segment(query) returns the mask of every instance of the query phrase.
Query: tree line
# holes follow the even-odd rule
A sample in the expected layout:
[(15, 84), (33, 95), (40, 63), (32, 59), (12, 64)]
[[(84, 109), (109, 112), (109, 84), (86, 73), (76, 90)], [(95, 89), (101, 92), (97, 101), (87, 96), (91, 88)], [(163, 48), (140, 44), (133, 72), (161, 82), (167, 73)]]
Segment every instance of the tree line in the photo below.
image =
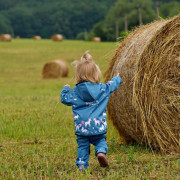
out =
[(180, 9), (180, 2), (176, 1), (166, 0), (101, 0), (52, 0), (0, 0), (0, 34), (4, 33), (8, 33), (14, 36), (19, 36), (25, 38), (30, 38), (34, 35), (39, 35), (45, 38), (50, 38), (54, 34), (58, 33), (63, 34), (64, 37), (68, 39), (90, 39), (94, 36), (99, 36), (104, 41), (115, 41), (121, 34), (125, 34), (134, 27), (140, 24), (145, 24), (157, 19), (157, 9), (159, 12), (159, 17), (164, 18), (177, 14)]
[(158, 19), (162, 19), (166, 18), (171, 17), (178, 14), (180, 11), (180, 2), (177, 1), (159, 0), (117, 0), (113, 6), (111, 7), (104, 20), (97, 23), (93, 26), (93, 28), (89, 34), (89, 39), (94, 36), (100, 36), (103, 41), (113, 41), (117, 40), (118, 37), (122, 37), (127, 35), (129, 31), (138, 26), (144, 24), (146, 24)]

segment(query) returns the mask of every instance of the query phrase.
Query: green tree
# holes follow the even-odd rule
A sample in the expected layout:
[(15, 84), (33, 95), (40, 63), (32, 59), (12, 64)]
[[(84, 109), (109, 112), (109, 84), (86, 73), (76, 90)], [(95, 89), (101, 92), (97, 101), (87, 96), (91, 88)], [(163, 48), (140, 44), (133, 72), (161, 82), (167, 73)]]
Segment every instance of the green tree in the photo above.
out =
[(134, 0), (133, 3), (134, 7), (137, 8), (138, 12), (139, 25), (142, 25), (143, 23), (143, 10), (145, 10), (145, 11), (150, 8), (152, 9), (152, 5), (153, 5), (151, 0)]
[[(88, 32), (92, 29), (93, 25), (103, 20), (108, 11), (109, 7), (111, 7), (115, 1), (115, 0), (81, 0), (22, 0), (0, 0), (0, 11), (4, 11), (9, 14), (8, 19), (14, 30), (16, 35), (20, 35), (22, 37), (30, 37), (35, 34), (39, 34), (43, 37), (48, 38), (55, 33), (62, 33), (66, 38), (73, 39), (77, 36), (77, 34), (84, 31), (86, 28)], [(1, 22), (1, 24), (6, 24), (8, 23)], [(2, 18), (3, 22), (5, 20)]]
[(10, 24), (10, 22), (6, 16), (2, 14), (0, 14), (0, 34), (6, 34), (7, 33), (13, 35), (13, 30)]
[(24, 9), (21, 9), (20, 7), (9, 11), (10, 21), (11, 19), (11, 24), (14, 30), (14, 34), (17, 35), (19, 35), (23, 37), (32, 37), (35, 33), (34, 34), (34, 29), (32, 27), (33, 22), (35, 21), (32, 15), (28, 10)]
[(161, 4), (160, 7), (160, 16), (164, 18), (171, 17), (177, 15), (179, 12), (180, 14), (180, 2), (174, 1), (173, 2), (165, 3)]
[(16, 6), (17, 3), (21, 1), (19, 0), (0, 0), (0, 10), (5, 10), (13, 7)]
[(101, 38), (102, 41), (106, 41), (107, 39), (106, 28), (103, 21), (102, 21), (98, 23), (93, 27), (93, 32), (95, 36), (100, 37), (101, 37)]
[(119, 27), (120, 19), (124, 18), (123, 19), (124, 23), (124, 31), (127, 32), (128, 30), (128, 14), (130, 13), (132, 6), (130, 2), (126, 0), (118, 0), (115, 4), (111, 9), (109, 13), (111, 15), (109, 16), (114, 16), (115, 18), (115, 22), (116, 40), (119, 36)]

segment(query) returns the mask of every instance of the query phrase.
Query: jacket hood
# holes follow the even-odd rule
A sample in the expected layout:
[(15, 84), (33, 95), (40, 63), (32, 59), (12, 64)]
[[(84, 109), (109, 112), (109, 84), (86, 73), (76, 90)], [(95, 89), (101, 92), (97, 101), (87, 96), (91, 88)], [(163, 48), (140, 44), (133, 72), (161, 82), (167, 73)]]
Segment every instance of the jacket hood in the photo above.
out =
[(87, 102), (91, 102), (95, 100), (97, 100), (98, 96), (100, 92), (100, 84), (96, 83), (87, 82), (83, 82), (76, 85), (76, 86), (79, 92), (78, 94), (83, 101)]

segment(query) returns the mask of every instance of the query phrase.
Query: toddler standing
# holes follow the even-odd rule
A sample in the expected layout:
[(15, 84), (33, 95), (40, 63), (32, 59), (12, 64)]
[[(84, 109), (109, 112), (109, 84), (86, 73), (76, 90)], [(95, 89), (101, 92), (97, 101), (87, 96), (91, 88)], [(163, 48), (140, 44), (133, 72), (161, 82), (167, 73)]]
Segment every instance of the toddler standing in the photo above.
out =
[(89, 161), (90, 148), (90, 144), (93, 144), (95, 147), (95, 154), (102, 168), (108, 166), (108, 162), (106, 158), (106, 154), (108, 149), (106, 141), (107, 124), (106, 119), (106, 107), (110, 96), (112, 92), (116, 90), (122, 81), (118, 74), (105, 84), (100, 82), (101, 78), (101, 72), (98, 66), (94, 62), (91, 55), (86, 52), (81, 58), (81, 61), (76, 61), (73, 63), (76, 70), (75, 74), (75, 78), (77, 83), (75, 87), (71, 90), (69, 84), (65, 85), (62, 89), (61, 96), (61, 102), (66, 105), (72, 106), (75, 128), (75, 133), (77, 136), (78, 152), (78, 156), (76, 160), (76, 164), (80, 171), (89, 167), (88, 161)]

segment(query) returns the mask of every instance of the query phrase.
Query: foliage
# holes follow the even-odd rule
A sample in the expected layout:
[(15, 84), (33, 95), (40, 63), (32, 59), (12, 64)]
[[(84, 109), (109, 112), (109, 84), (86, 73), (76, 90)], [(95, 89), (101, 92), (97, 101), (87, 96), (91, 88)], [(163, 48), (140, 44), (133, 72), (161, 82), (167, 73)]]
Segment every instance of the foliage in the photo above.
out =
[(88, 34), (88, 40), (91, 40), (94, 36), (99, 37), (101, 37), (102, 42), (103, 41), (107, 41), (106, 26), (105, 28), (104, 23), (105, 22), (101, 21), (100, 22), (96, 24), (93, 28), (93, 31), (92, 32)]
[(171, 17), (177, 15), (179, 12), (180, 14), (180, 2), (174, 1), (164, 4), (161, 4), (160, 9), (160, 15), (162, 18)]
[(4, 15), (1, 13), (0, 14), (0, 20), (1, 18), (0, 23), (0, 34), (6, 33), (4, 34), (9, 33), (11, 34), (12, 32), (10, 31), (12, 31), (9, 19)]
[(5, 0), (0, 0), (0, 11), (6, 11), (9, 16), (8, 16), (11, 23), (11, 27), (14, 31), (15, 35), (19, 35), (23, 37), (30, 37), (33, 35), (40, 35), (45, 38), (50, 38), (52, 34), (61, 33), (66, 37), (70, 39), (71, 38), (75, 38), (77, 34), (85, 30), (90, 31), (93, 25), (103, 19), (108, 10), (108, 7), (112, 5), (115, 0), (99, 0), (101, 1), (94, 0), (90, 1), (86, 0), (75, 0), (77, 1), (71, 0), (38, 0), (40, 1), (32, 0), (7, 0), (5, 3)]
[[(125, 15), (127, 15), (127, 30), (130, 30), (136, 26), (140, 25), (139, 24), (139, 20), (138, 9), (136, 9), (140, 6), (142, 9), (142, 19), (144, 24), (148, 23), (152, 21), (156, 18), (155, 13), (155, 12), (153, 9), (153, 4), (151, 0), (134, 0), (134, 1), (118, 0), (114, 6), (112, 6), (103, 22), (103, 26), (100, 27), (103, 29), (105, 29), (106, 33), (106, 40), (109, 41), (114, 41), (115, 39), (115, 33), (117, 30), (116, 23), (118, 20), (118, 27), (120, 31), (124, 31), (126, 30), (125, 25)], [(92, 30), (95, 35), (96, 35), (94, 28)]]
[[(100, 36), (103, 41), (115, 41), (117, 34), (122, 31), (131, 29), (139, 25), (139, 12), (136, 6), (140, 5), (142, 9), (142, 21), (144, 25), (156, 19), (155, 0), (90, 0), (41, 0), (0, 0), (0, 33), (10, 33), (14, 36), (18, 35), (25, 38), (29, 38), (35, 35), (39, 35), (45, 38), (50, 38), (54, 34), (61, 33), (66, 39), (72, 39), (79, 38), (79, 33), (83, 34), (83, 32), (90, 32), (87, 39), (93, 36)], [(175, 15), (180, 11), (180, 2), (168, 0), (159, 0), (160, 8), (160, 16), (164, 18)], [(81, 36), (80, 39), (85, 38)]]

